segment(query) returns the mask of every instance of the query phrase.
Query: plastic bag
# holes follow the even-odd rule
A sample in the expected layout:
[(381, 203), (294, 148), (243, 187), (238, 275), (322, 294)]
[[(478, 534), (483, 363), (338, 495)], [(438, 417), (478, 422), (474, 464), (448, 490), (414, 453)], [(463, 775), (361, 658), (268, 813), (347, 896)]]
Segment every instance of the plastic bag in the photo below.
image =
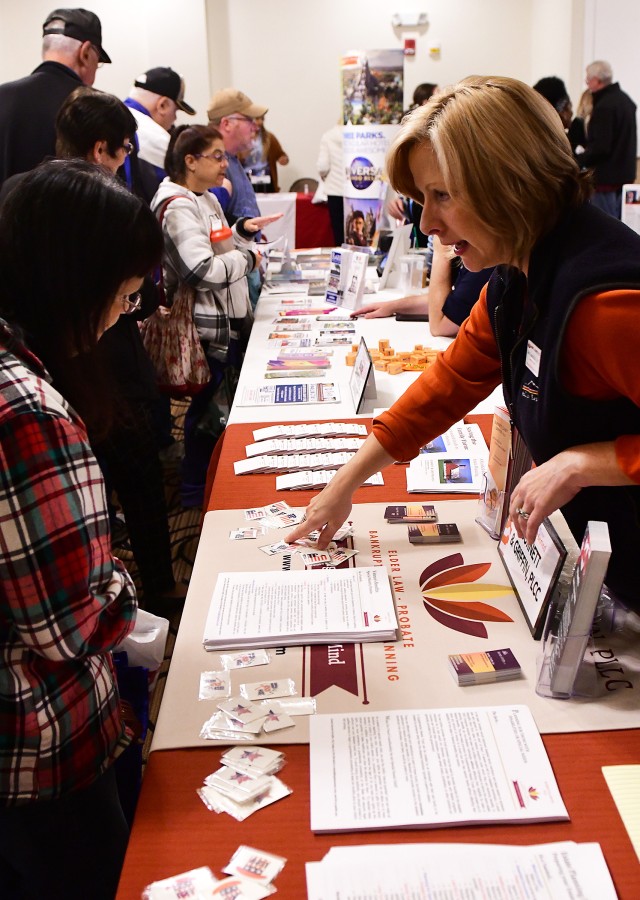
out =
[(152, 672), (157, 670), (163, 662), (170, 621), (142, 609), (138, 609), (135, 628), (113, 652), (127, 652), (129, 666), (142, 666)]

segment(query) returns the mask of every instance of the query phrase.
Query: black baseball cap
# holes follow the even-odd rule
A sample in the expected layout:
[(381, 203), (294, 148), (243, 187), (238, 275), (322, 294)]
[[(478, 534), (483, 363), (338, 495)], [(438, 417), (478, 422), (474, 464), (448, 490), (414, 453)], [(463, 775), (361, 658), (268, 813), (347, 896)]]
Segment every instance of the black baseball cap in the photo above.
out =
[(82, 42), (89, 41), (95, 46), (99, 53), (99, 61), (105, 63), (112, 63), (110, 58), (102, 46), (101, 20), (93, 12), (80, 8), (71, 9), (57, 9), (49, 14), (43, 25), (43, 36), (50, 34), (61, 34), (73, 38)]
[(155, 67), (138, 76), (134, 82), (135, 86), (168, 98), (174, 101), (179, 109), (189, 115), (195, 115), (195, 110), (183, 100), (185, 90), (184, 79), (176, 72), (169, 67)]

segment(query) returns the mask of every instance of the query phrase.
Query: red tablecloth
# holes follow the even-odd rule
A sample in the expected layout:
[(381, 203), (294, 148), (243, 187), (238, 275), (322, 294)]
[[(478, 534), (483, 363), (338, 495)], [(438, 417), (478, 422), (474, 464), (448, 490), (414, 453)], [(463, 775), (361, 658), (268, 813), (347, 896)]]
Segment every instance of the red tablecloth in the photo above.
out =
[(296, 199), (296, 248), (330, 247), (334, 246), (334, 241), (327, 203), (312, 204), (313, 194), (298, 193)]

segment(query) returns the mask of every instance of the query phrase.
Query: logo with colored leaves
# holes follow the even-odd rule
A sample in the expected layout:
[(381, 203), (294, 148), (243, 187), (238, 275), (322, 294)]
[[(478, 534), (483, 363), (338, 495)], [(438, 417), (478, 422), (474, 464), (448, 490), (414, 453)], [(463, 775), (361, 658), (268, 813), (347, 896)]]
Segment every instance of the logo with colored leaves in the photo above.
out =
[(532, 800), (538, 800), (540, 796), (538, 790), (534, 787), (529, 787), (528, 792), (529, 795)]
[(512, 622), (513, 618), (483, 600), (513, 595), (511, 588), (501, 585), (485, 583), (475, 584), (491, 567), (491, 563), (478, 563), (466, 565), (460, 552), (447, 556), (428, 566), (420, 575), (420, 587), (426, 611), (439, 623), (453, 630), (481, 638), (488, 638), (488, 633), (484, 622)]

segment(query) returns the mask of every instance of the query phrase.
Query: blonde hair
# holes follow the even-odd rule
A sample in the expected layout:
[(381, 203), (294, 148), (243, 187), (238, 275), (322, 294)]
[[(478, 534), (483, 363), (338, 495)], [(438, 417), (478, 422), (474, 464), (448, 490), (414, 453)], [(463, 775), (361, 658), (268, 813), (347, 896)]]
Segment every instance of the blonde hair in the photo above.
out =
[(474, 76), (444, 90), (406, 117), (387, 157), (389, 179), (396, 191), (422, 203), (422, 191), (415, 185), (409, 166), (409, 154), (416, 145), (427, 144), (434, 152), (448, 193), (469, 211), (498, 242), (505, 255), (504, 262), (519, 263), (525, 259), (538, 239), (553, 226), (565, 208), (581, 204), (590, 195), (590, 185), (576, 163), (558, 114), (546, 100), (526, 84), (510, 78)]

